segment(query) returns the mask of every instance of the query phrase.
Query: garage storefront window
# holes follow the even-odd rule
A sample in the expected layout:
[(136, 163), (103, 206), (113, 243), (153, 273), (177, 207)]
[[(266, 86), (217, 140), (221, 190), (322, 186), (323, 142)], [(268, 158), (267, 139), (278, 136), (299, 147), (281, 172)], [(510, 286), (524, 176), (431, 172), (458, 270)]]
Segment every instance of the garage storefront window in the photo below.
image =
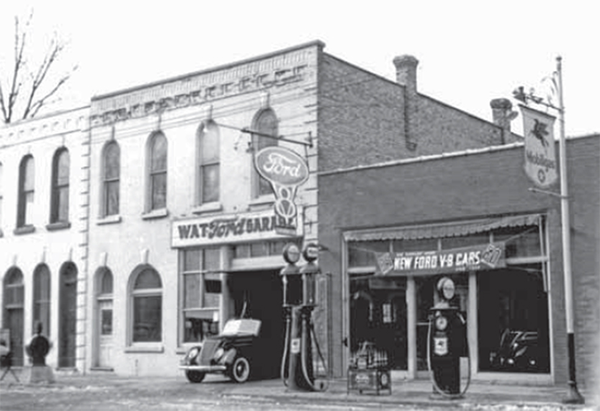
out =
[(207, 336), (217, 334), (219, 329), (219, 322), (218, 317), (221, 288), (220, 271), (220, 248), (197, 248), (182, 251), (182, 280), (183, 322), (184, 326), (183, 333), (183, 342), (196, 342), (201, 341)]
[[(415, 334), (416, 370), (427, 370), (426, 349), (429, 310), (436, 302), (435, 284), (442, 276), (451, 276), (456, 286), (454, 305), (459, 307), (466, 327), (478, 348), (470, 354), (478, 356), (479, 372), (550, 373), (549, 315), (547, 285), (547, 261), (544, 220), (541, 214), (484, 219), (473, 221), (385, 229), (380, 231), (360, 231), (346, 233), (347, 249), (347, 269), (349, 281), (349, 341), (351, 359), (364, 341), (372, 342), (381, 350), (393, 369), (407, 369), (407, 322), (409, 307), (402, 302), (414, 297), (416, 326)], [(466, 256), (479, 256), (483, 260), (488, 249), (503, 250), (499, 261), (471, 266), (466, 263)], [(416, 256), (431, 256), (431, 264), (417, 264)], [(409, 297), (407, 284), (413, 282), (415, 293)], [(454, 256), (454, 263), (448, 264), (447, 256)], [(473, 300), (469, 298), (470, 293), (475, 293)], [(409, 262), (413, 255), (414, 266)]]

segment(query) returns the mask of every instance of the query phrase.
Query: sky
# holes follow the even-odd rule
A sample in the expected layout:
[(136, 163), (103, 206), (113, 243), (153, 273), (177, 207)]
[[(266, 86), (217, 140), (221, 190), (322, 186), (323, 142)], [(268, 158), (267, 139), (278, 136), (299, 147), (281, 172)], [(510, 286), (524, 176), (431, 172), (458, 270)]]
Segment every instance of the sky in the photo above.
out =
[[(40, 46), (56, 30), (69, 46), (64, 66), (77, 64), (78, 68), (63, 95), (62, 106), (75, 107), (87, 104), (93, 96), (234, 62), (315, 40), (325, 42), (325, 52), (391, 80), (395, 80), (394, 56), (410, 53), (419, 60), (417, 75), (419, 92), (489, 121), (493, 120), (489, 101), (496, 98), (510, 98), (518, 111), (512, 92), (517, 86), (534, 87), (541, 96), (546, 96), (543, 79), (556, 71), (558, 55), (562, 58), (563, 87), (566, 135), (574, 136), (600, 132), (600, 111), (595, 100), (600, 94), (600, 54), (598, 44), (597, 18), (600, 8), (595, 1), (517, 0), (488, 1), (478, 0), (353, 0), (306, 0), (295, 2), (280, 0), (170, 0), (166, 2), (131, 0), (92, 2), (68, 0), (4, 0), (0, 17), (0, 53), (11, 52), (13, 15), (26, 15), (32, 7), (34, 14), (31, 42), (41, 54)], [(520, 115), (513, 123), (513, 131), (520, 133), (522, 122)]]

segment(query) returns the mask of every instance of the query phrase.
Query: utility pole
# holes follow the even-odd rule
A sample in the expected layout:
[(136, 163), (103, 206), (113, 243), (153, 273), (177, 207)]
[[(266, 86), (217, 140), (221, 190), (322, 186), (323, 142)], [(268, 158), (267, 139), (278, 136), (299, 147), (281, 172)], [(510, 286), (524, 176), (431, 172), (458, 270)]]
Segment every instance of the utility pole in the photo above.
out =
[(557, 68), (551, 79), (553, 88), (557, 92), (558, 106), (535, 95), (533, 88), (529, 94), (525, 94), (522, 86), (516, 89), (513, 94), (515, 98), (525, 103), (529, 101), (554, 109), (558, 112), (559, 120), (559, 155), (560, 177), (560, 191), (561, 211), (564, 288), (568, 355), (568, 369), (569, 373), (568, 388), (568, 396), (564, 399), (564, 403), (573, 404), (583, 404), (586, 399), (578, 392), (576, 377), (574, 328), (574, 315), (571, 262), (570, 219), (568, 186), (565, 132), (565, 116), (562, 74), (562, 59), (559, 55), (556, 59)]

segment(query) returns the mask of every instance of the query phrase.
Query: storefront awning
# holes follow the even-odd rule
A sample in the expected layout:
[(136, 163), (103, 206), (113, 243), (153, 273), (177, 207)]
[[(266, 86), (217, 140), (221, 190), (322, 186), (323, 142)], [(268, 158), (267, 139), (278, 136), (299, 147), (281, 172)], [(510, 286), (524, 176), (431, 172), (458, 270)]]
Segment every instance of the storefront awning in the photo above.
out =
[(346, 241), (370, 241), (393, 240), (412, 240), (463, 236), (471, 234), (486, 232), (496, 229), (506, 227), (511, 227), (539, 225), (541, 218), (541, 214), (529, 214), (531, 215), (509, 216), (494, 218), (490, 218), (459, 222), (440, 223), (387, 229), (363, 231), (356, 231), (346, 232), (344, 236)]

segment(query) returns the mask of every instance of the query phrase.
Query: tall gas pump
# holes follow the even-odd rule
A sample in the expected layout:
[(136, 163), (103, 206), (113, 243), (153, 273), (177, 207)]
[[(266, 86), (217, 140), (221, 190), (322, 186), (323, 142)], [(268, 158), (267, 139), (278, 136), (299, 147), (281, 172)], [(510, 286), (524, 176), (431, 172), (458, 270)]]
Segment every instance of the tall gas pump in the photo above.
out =
[(466, 340), (464, 334), (464, 320), (459, 311), (458, 307), (452, 306), (450, 303), (455, 294), (455, 284), (449, 277), (444, 277), (438, 281), (436, 288), (440, 301), (430, 309), (428, 339), (428, 364), (434, 390), (443, 397), (453, 399), (462, 397), (468, 388), (470, 381), (470, 364), (469, 362), (467, 381), (462, 391), (460, 387), (460, 355), (463, 350), (463, 345)]
[(283, 287), (283, 309), (285, 320), (285, 343), (281, 367), (281, 377), (285, 386), (292, 390), (311, 391), (324, 391), (327, 387), (326, 381), (316, 385), (312, 354), (313, 340), (317, 350), (320, 360), (325, 367), (325, 362), (316, 339), (312, 318), (313, 311), (316, 306), (316, 285), (317, 277), (320, 273), (320, 269), (315, 262), (318, 256), (318, 247), (313, 244), (307, 245), (302, 254), (307, 263), (300, 268), (296, 264), (300, 258), (300, 250), (296, 244), (290, 243), (284, 247), (283, 256), (287, 264), (281, 271)]

